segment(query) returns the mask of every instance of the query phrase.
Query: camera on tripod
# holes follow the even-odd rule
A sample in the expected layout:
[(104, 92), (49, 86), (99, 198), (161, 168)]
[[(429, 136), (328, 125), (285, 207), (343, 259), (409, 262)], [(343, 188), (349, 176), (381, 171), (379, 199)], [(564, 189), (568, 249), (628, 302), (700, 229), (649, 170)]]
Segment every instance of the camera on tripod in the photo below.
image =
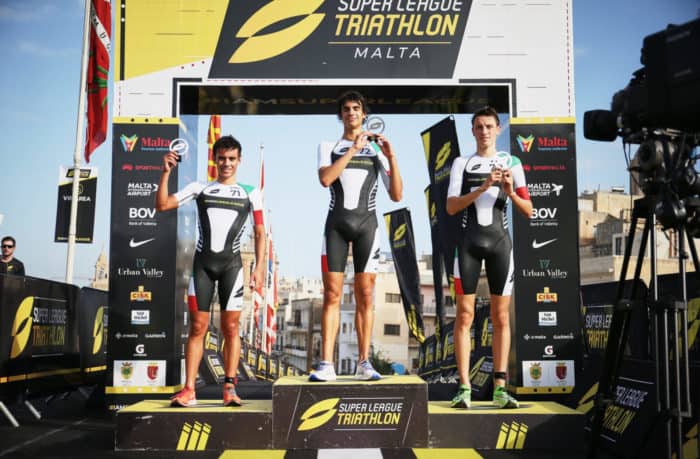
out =
[(664, 229), (685, 223), (688, 233), (700, 238), (700, 177), (695, 167), (697, 158), (692, 152), (700, 143), (700, 38), (700, 18), (678, 26), (670, 25), (667, 29), (645, 37), (641, 54), (641, 63), (645, 66), (635, 72), (627, 87), (615, 93), (611, 103), (611, 110), (592, 110), (584, 113), (584, 136), (589, 140), (614, 141), (619, 135), (625, 144), (640, 144), (629, 171), (638, 173), (639, 184), (644, 194), (654, 200), (654, 212)]

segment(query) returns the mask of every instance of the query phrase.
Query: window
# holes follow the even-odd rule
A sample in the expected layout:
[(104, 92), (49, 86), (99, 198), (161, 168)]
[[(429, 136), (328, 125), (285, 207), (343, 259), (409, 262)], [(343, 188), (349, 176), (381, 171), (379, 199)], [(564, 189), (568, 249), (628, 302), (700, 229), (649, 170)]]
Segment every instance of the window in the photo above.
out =
[(294, 310), (294, 320), (293, 322), (294, 326), (298, 327), (301, 326), (301, 312), (300, 310), (296, 310), (295, 312)]
[(343, 323), (342, 326), (342, 334), (346, 334), (347, 332), (347, 323)]
[(390, 293), (385, 293), (385, 302), (388, 303), (399, 303), (401, 302), (401, 298), (400, 294)]
[(400, 336), (400, 324), (384, 324), (384, 335), (399, 336)]

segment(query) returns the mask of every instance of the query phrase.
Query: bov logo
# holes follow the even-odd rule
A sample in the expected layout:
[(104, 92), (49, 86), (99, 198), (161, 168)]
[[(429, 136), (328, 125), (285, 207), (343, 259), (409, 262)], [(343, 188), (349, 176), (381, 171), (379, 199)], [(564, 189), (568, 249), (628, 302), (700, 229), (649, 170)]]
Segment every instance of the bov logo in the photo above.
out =
[[(321, 23), (326, 14), (314, 13), (325, 0), (273, 0), (258, 10), (244, 23), (236, 34), (236, 38), (245, 39), (229, 58), (229, 63), (237, 64), (261, 61), (283, 54), (301, 43), (314, 32)], [(288, 27), (268, 33), (260, 33), (271, 27), (289, 19), (303, 17)]]

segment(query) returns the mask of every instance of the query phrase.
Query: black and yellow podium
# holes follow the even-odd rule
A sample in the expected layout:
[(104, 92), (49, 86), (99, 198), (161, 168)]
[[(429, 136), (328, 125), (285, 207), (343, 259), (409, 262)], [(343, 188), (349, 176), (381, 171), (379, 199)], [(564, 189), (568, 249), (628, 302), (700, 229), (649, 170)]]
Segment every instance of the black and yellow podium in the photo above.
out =
[(558, 451), (582, 451), (584, 418), (581, 413), (551, 402), (523, 402), (521, 408), (513, 410), (494, 409), (488, 402), (476, 402), (470, 410), (449, 409), (448, 402), (427, 402), (427, 383), (416, 376), (390, 376), (374, 382), (356, 381), (350, 377), (340, 377), (336, 382), (312, 383), (302, 376), (289, 376), (278, 379), (273, 385), (272, 400), (246, 400), (241, 408), (223, 408), (220, 400), (201, 400), (195, 408), (170, 408), (167, 400), (144, 401), (121, 410), (117, 414), (115, 449), (122, 450), (222, 451), (232, 449), (282, 450), (348, 448), (377, 448), (396, 449), (419, 448), (459, 448)]

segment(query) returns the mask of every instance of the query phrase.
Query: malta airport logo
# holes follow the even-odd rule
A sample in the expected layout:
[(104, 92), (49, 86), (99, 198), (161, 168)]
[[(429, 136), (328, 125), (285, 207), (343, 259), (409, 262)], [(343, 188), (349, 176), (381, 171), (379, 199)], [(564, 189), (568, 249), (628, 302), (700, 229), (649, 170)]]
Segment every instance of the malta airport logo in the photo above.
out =
[(525, 153), (529, 153), (534, 143), (534, 137), (531, 133), (527, 138), (521, 135), (517, 135), (516, 139), (521, 152)]
[(196, 421), (192, 424), (184, 422), (176, 448), (177, 451), (201, 451), (205, 450), (212, 430), (211, 425), (207, 423), (201, 423)]
[(104, 317), (104, 307), (100, 306), (97, 311), (94, 322), (93, 329), (93, 346), (92, 353), (93, 355), (97, 354), (102, 347), (104, 327), (103, 323)]
[(509, 426), (507, 423), (502, 423), (500, 429), (496, 445), (496, 449), (523, 449), (528, 430), (528, 426), (526, 424), (513, 421)]
[(22, 354), (28, 342), (32, 330), (33, 322), (32, 314), (34, 301), (34, 297), (30, 296), (25, 298), (20, 304), (15, 315), (11, 331), (12, 341), (10, 356), (11, 360)]
[[(241, 27), (236, 35), (236, 38), (245, 39), (230, 57), (229, 63), (236, 64), (256, 62), (268, 59), (284, 53), (297, 46), (312, 34), (321, 23), (326, 14), (314, 13), (325, 0), (276, 0), (268, 3), (253, 14)], [(291, 26), (266, 34), (259, 34), (259, 32), (283, 21), (303, 17)]]
[(139, 138), (137, 135), (132, 135), (131, 137), (127, 137), (124, 133), (120, 137), (121, 143), (123, 148), (125, 152), (133, 152), (134, 149), (137, 143)]

